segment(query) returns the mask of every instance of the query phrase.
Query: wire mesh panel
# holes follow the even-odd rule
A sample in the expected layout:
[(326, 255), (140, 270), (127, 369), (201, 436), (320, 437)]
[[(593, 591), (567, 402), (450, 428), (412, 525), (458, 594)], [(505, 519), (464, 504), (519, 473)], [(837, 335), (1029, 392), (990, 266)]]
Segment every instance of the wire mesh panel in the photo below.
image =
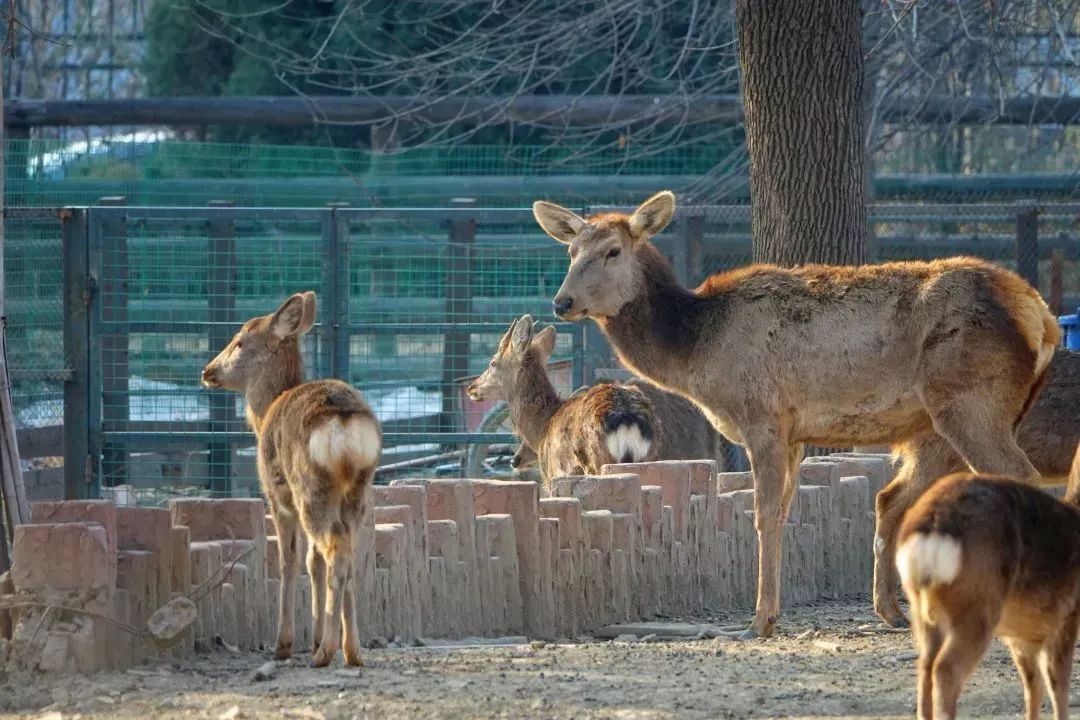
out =
[[(469, 378), (483, 368), (511, 320), (522, 314), (546, 315), (562, 273), (563, 253), (524, 230), (527, 211), (422, 210), (394, 211), (127, 208), (95, 207), (89, 223), (90, 264), (99, 279), (91, 325), (91, 455), (99, 459), (98, 476), (105, 487), (129, 483), (142, 502), (157, 503), (174, 494), (257, 495), (254, 439), (244, 424), (244, 399), (236, 393), (200, 388), (200, 371), (247, 319), (272, 312), (291, 292), (314, 289), (319, 297), (318, 323), (301, 344), (306, 378), (337, 376), (360, 386), (386, 429), (384, 465), (408, 460), (411, 473), (459, 473), (467, 444), (478, 440), (508, 444), (513, 438), (504, 428), (483, 433), (486, 406), (473, 407), (462, 394)], [(562, 326), (552, 375), (562, 393), (581, 383), (581, 329)]]
[(41, 213), (34, 217), (15, 213), (5, 218), (4, 266), (5, 280), (5, 304), (8, 358), (16, 425), (17, 429), (59, 426), (63, 424), (63, 383), (71, 364), (63, 354), (62, 259), (61, 229), (55, 213)]
[[(315, 290), (319, 296), (318, 323), (302, 344), (306, 376), (343, 378), (362, 388), (386, 430), (385, 479), (398, 470), (412, 474), (458, 474), (485, 445), (512, 447), (514, 440), (499, 404), (469, 402), (463, 389), (485, 366), (513, 319), (528, 313), (542, 323), (551, 322), (550, 303), (568, 268), (564, 247), (541, 235), (528, 210), (479, 208), (463, 205), (424, 209), (284, 209), (95, 207), (87, 211), (16, 210), (9, 212), (5, 252), (9, 350), (17, 421), (22, 428), (60, 425), (71, 408), (89, 408), (66, 428), (65, 439), (84, 433), (87, 446), (71, 455), (78, 463), (89, 454), (95, 476), (106, 486), (129, 482), (151, 503), (175, 493), (256, 494), (253, 440), (243, 421), (243, 399), (237, 394), (200, 388), (200, 371), (247, 318), (272, 312), (292, 291)], [(895, 259), (977, 254), (1023, 272), (1067, 313), (1080, 303), (1080, 205), (1014, 203), (950, 205), (880, 203), (869, 208), (878, 258)], [(752, 257), (748, 206), (682, 207), (674, 224), (657, 240), (688, 284), (695, 285), (709, 273), (748, 263)], [(594, 378), (584, 370), (595, 351), (590, 323), (556, 323), (559, 341), (548, 372), (563, 395)], [(61, 245), (87, 248), (84, 275), (76, 273)], [(69, 359), (62, 350), (81, 321), (86, 340)], [(65, 213), (85, 220), (58, 223)]]
[[(125, 208), (94, 208), (90, 225), (92, 261), (99, 270), (100, 284), (96, 331), (96, 374), (100, 379), (100, 474), (103, 485), (131, 484), (151, 503), (170, 493), (257, 495), (253, 440), (243, 423), (243, 399), (236, 393), (200, 388), (200, 371), (248, 318), (272, 312), (291, 292), (322, 289), (325, 214), (318, 211), (278, 212), (268, 216), (258, 211), (140, 210)], [(318, 328), (304, 339), (302, 350), (309, 378), (316, 363)]]
[[(391, 212), (343, 210), (349, 269), (348, 298), (349, 378), (361, 387), (384, 426), (384, 465), (405, 463), (411, 472), (455, 472), (466, 449), (453, 447), (465, 440), (504, 443), (514, 440), (506, 431), (484, 433), (484, 419), (495, 403), (474, 403), (463, 395), (468, 382), (483, 370), (513, 320), (527, 313), (544, 322), (550, 317), (550, 303), (565, 271), (565, 250), (542, 239), (529, 212), (459, 209)], [(580, 370), (582, 328), (556, 322), (559, 331), (551, 374), (554, 385), (564, 395), (584, 381)], [(424, 468), (411, 460), (438, 456), (443, 462)]]

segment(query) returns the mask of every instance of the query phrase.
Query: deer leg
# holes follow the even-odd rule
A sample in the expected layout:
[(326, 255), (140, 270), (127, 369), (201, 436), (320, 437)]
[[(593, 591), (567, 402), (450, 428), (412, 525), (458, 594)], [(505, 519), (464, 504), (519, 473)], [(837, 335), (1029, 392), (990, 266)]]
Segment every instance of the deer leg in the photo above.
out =
[(346, 664), (352, 666), (364, 666), (356, 621), (356, 578), (357, 570), (354, 559), (349, 565), (341, 618), (343, 637), (342, 645)]
[(933, 720), (955, 720), (958, 698), (964, 684), (991, 642), (993, 624), (983, 617), (973, 613), (966, 616), (951, 618), (951, 626), (933, 666)]
[(884, 622), (893, 627), (906, 627), (908, 622), (898, 603), (898, 575), (895, 564), (896, 544), (900, 524), (905, 513), (925, 491), (944, 475), (964, 469), (964, 463), (945, 439), (934, 433), (928, 433), (906, 444), (901, 450), (903, 462), (897, 477), (876, 496), (873, 596), (874, 609)]
[(983, 388), (980, 395), (971, 390), (944, 407), (932, 409), (930, 413), (936, 431), (950, 443), (975, 473), (1002, 475), (1030, 482), (1039, 479), (1039, 474), (1018, 444), (1015, 437), (1013, 415), (997, 403), (999, 398), (1006, 397), (1008, 390), (1003, 388), (999, 394), (989, 394), (993, 387)]
[(342, 624), (338, 619), (343, 617), (345, 603), (348, 598), (348, 585), (349, 569), (353, 562), (354, 546), (352, 533), (345, 523), (339, 520), (332, 525), (329, 532), (320, 539), (327, 567), (326, 580), (326, 621), (323, 628), (322, 639), (311, 663), (316, 667), (324, 667), (331, 662), (341, 644), (341, 634)]
[(1073, 664), (1078, 628), (1080, 624), (1080, 609), (1068, 616), (1052, 640), (1044, 646), (1039, 659), (1043, 677), (1050, 694), (1055, 720), (1068, 720), (1070, 676)]
[(1042, 682), (1039, 676), (1039, 655), (1038, 648), (1019, 641), (1007, 640), (1006, 643), (1009, 648), (1022, 683), (1024, 692), (1025, 708), (1025, 720), (1039, 720), (1042, 697)]
[(299, 566), (297, 542), (298, 521), (295, 515), (278, 509), (272, 505), (274, 519), (277, 530), (280, 574), (278, 630), (274, 658), (280, 660), (288, 659), (292, 654), (295, 635), (295, 592)]
[(356, 562), (356, 552), (355, 541), (366, 509), (362, 505), (353, 512), (347, 526), (354, 529), (353, 544), (350, 548), (350, 561), (348, 565), (348, 575), (342, 609), (343, 650), (346, 664), (353, 666), (362, 666), (363, 662), (361, 654), (359, 637), (356, 620), (356, 603), (358, 596), (356, 592), (358, 569)]
[(913, 632), (919, 652), (919, 657), (917, 663), (917, 716), (919, 720), (932, 720), (934, 716), (933, 711), (933, 667), (942, 646), (942, 635), (940, 629), (921, 619), (917, 613), (913, 613)]
[(311, 587), (311, 609), (313, 625), (313, 645), (312, 652), (317, 653), (323, 635), (325, 622), (326, 584), (326, 560), (318, 546), (319, 538), (313, 535), (308, 536), (307, 565)]
[(788, 478), (791, 468), (791, 458), (796, 450), (780, 440), (778, 432), (770, 428), (749, 435), (751, 439), (748, 445), (754, 481), (755, 526), (758, 534), (758, 583), (755, 616), (751, 627), (736, 636), (742, 639), (771, 636), (780, 610), (779, 603), (782, 530), (794, 489), (787, 486), (797, 480)]

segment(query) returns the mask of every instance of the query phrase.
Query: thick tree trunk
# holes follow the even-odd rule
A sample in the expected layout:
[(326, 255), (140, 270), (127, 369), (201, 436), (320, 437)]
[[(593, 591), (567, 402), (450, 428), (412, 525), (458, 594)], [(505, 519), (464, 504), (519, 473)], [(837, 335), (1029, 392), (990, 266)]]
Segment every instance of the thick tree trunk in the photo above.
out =
[(862, 12), (860, 0), (809, 2), (802, 0), (738, 0), (736, 6), (746, 134), (750, 166), (754, 260), (789, 266), (807, 263), (858, 264), (866, 261), (866, 224), (864, 162)]

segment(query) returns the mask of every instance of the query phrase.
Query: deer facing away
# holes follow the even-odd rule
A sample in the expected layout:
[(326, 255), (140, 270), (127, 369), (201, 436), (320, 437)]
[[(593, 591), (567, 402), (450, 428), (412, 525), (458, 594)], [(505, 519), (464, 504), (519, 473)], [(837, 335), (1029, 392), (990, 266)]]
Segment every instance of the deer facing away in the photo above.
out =
[(665, 190), (646, 201), (633, 214), (607, 213), (584, 218), (553, 203), (534, 202), (534, 216), (548, 235), (569, 246), (570, 266), (552, 305), (556, 315), (568, 320), (595, 319), (625, 367), (654, 384), (693, 400), (722, 434), (748, 448), (755, 485), (755, 522), (759, 536), (758, 595), (754, 621), (742, 637), (771, 635), (779, 610), (780, 548), (782, 529), (797, 482), (797, 468), (805, 442), (828, 447), (904, 442), (937, 430), (973, 470), (1033, 480), (1038, 474), (1016, 442), (1012, 429), (1036, 394), (1060, 333), (1055, 319), (1036, 292), (1016, 274), (974, 258), (847, 267), (810, 265), (792, 269), (761, 264), (709, 277), (695, 292), (680, 286), (668, 262), (648, 240), (666, 227), (675, 210), (675, 196)]
[[(904, 463), (896, 477), (877, 497), (874, 581), (874, 608), (884, 621), (895, 626), (905, 626), (907, 622), (897, 602), (897, 579), (895, 561), (896, 538), (903, 515), (932, 484), (945, 475), (966, 470), (964, 462), (945, 439), (936, 434), (924, 434), (906, 443), (901, 450)], [(1080, 353), (1059, 348), (1051, 360), (1043, 389), (1017, 428), (1016, 435), (1018, 443), (1040, 474), (1039, 484), (1058, 485), (1066, 481), (1075, 448), (1080, 444)]]
[(467, 389), (473, 400), (500, 399), (507, 401), (513, 427), (526, 444), (535, 451), (545, 482), (564, 475), (599, 474), (601, 465), (622, 462), (641, 462), (655, 459), (657, 426), (650, 403), (639, 390), (614, 384), (601, 384), (582, 391), (565, 400), (559, 397), (546, 372), (545, 363), (555, 347), (555, 330), (550, 326), (534, 334), (532, 318), (527, 315), (511, 323), (488, 367)]
[(302, 530), (308, 538), (307, 563), (312, 589), (315, 648), (312, 664), (322, 667), (330, 663), (343, 641), (345, 661), (350, 665), (363, 665), (354, 613), (355, 582), (355, 541), (381, 449), (381, 426), (358, 390), (338, 379), (303, 382), (299, 339), (315, 323), (316, 299), (313, 291), (291, 295), (273, 314), (248, 320), (230, 342), (201, 372), (204, 386), (240, 391), (245, 395), (247, 420), (258, 441), (257, 465), (261, 488), (268, 499), (277, 530), (281, 577), (276, 659), (290, 658), (295, 636), (294, 603), (298, 566), (297, 531)]
[(1080, 511), (1073, 492), (1062, 502), (1034, 487), (1003, 478), (957, 473), (940, 480), (907, 512), (902, 523), (896, 560), (912, 612), (914, 632), (920, 655), (917, 667), (917, 704), (919, 720), (951, 720), (956, 717), (957, 700), (962, 688), (995, 634), (1009, 647), (1023, 684), (1027, 720), (1039, 718), (1042, 693), (1039, 674), (1049, 691), (1056, 720), (1067, 720), (1069, 683), (1080, 616)]
[[(635, 377), (625, 384), (640, 390), (651, 403), (657, 422), (657, 460), (684, 460), (715, 459), (721, 468), (725, 467), (726, 453), (720, 434), (715, 430), (697, 407), (682, 397), (664, 391)], [(523, 442), (518, 448), (510, 462), (512, 468), (521, 473), (534, 466), (538, 461), (535, 451)], [(570, 399), (587, 390), (588, 386), (584, 386), (573, 393)]]

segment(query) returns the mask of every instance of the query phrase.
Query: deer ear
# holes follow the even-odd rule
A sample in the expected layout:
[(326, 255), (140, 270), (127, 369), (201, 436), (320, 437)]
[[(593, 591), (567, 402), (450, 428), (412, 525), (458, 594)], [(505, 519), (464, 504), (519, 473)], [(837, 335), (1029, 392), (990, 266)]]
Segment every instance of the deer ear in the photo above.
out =
[(299, 334), (302, 330), (305, 313), (305, 299), (303, 294), (298, 293), (291, 296), (275, 311), (270, 320), (269, 328), (275, 337), (282, 339)]
[(559, 205), (543, 201), (536, 201), (533, 205), (533, 214), (539, 225), (549, 236), (562, 243), (569, 244), (587, 224), (585, 220), (573, 212)]
[(307, 291), (302, 294), (304, 300), (303, 317), (297, 334), (303, 334), (309, 331), (315, 322), (317, 309), (316, 300), (316, 293), (313, 291)]
[(556, 342), (556, 331), (554, 327), (549, 325), (539, 332), (535, 334), (532, 341), (532, 345), (538, 349), (545, 361), (551, 356), (555, 348)]
[(644, 202), (633, 214), (629, 219), (630, 232), (634, 240), (647, 239), (661, 232), (671, 219), (675, 210), (675, 195), (670, 191), (665, 190), (656, 194)]
[(533, 336), (533, 320), (530, 315), (526, 315), (517, 320), (512, 328), (511, 340), (514, 353), (521, 354), (528, 348)]

